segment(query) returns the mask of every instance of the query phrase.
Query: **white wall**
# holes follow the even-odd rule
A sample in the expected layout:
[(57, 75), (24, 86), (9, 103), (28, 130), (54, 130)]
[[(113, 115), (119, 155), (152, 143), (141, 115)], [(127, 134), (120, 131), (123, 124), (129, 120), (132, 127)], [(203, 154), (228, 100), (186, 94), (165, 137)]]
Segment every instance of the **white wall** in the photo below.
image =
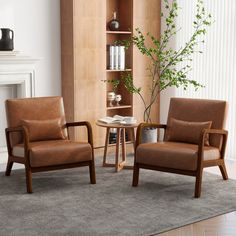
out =
[[(164, 92), (161, 96), (161, 121), (164, 122), (166, 121), (167, 112), (169, 104), (169, 98), (174, 96), (181, 97), (191, 97), (213, 99), (222, 99), (228, 101), (229, 105), (228, 117), (226, 127), (229, 131), (229, 134), (226, 157), (236, 160), (236, 148), (235, 144), (236, 132), (235, 128), (236, 124), (236, 99), (235, 95), (236, 87), (236, 35), (236, 0), (230, 0), (225, 1), (219, 0), (204, 0), (205, 6), (208, 12), (212, 14), (214, 22), (210, 27), (205, 38), (206, 43), (201, 48), (204, 54), (196, 54), (193, 59), (193, 71), (189, 74), (189, 78), (197, 80), (206, 86), (206, 87), (196, 92), (192, 89), (185, 91), (182, 89), (171, 89)], [(177, 22), (178, 27), (182, 27), (182, 32), (177, 34), (176, 38), (172, 42), (178, 49), (189, 37), (191, 29), (191, 23), (193, 19), (196, 0), (191, 1), (183, 0), (178, 0), (181, 10)], [(162, 25), (162, 30), (165, 28)]]
[[(35, 96), (40, 96), (61, 95), (61, 79), (60, 50), (60, 0), (0, 0), (0, 28), (10, 28), (14, 30), (15, 37), (14, 40), (14, 49), (34, 58), (40, 58), (35, 67), (36, 72), (35, 91)], [(0, 163), (6, 163), (7, 159), (7, 154), (4, 152), (0, 152)], [(0, 123), (6, 123), (1, 120), (6, 118), (1, 116), (0, 117)]]
[(0, 0), (0, 28), (6, 27), (14, 29), (15, 37), (14, 42), (16, 50), (33, 57), (40, 58), (42, 59), (36, 64), (36, 96), (61, 95), (60, 51), (60, 0)]

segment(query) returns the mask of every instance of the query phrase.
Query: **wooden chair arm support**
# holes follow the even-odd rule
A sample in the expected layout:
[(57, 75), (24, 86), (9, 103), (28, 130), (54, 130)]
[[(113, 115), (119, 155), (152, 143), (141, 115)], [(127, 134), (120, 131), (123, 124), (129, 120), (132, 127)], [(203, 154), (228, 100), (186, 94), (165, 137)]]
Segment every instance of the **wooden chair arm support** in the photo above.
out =
[(223, 137), (222, 144), (220, 150), (221, 157), (219, 158), (224, 158), (226, 146), (228, 134), (228, 132), (227, 130), (219, 129), (204, 129), (201, 134), (200, 139), (200, 141), (198, 147), (198, 162), (200, 163), (202, 160), (202, 156), (204, 145), (204, 143), (206, 135), (214, 134), (221, 135)]
[(93, 141), (92, 128), (90, 123), (86, 121), (81, 121), (79, 122), (74, 122), (66, 123), (66, 127), (68, 128), (71, 127), (86, 126), (87, 130), (88, 139), (88, 143), (90, 143), (93, 149)]
[(142, 129), (145, 128), (155, 128), (159, 129), (161, 128), (165, 130), (167, 126), (168, 125), (163, 124), (151, 123), (140, 123), (137, 129), (136, 138), (135, 149), (136, 151), (137, 146), (141, 143), (142, 137)]
[(8, 154), (11, 155), (12, 155), (12, 147), (11, 143), (10, 138), (11, 133), (19, 132), (21, 133), (23, 137), (24, 145), (25, 157), (26, 157), (28, 152), (29, 146), (29, 136), (27, 128), (23, 126), (19, 126), (17, 127), (10, 127), (5, 129), (6, 138), (7, 144)]
[(23, 127), (21, 126), (17, 126), (19, 127), (9, 127), (4, 130), (9, 133), (10, 132), (22, 132), (23, 131)]
[(224, 158), (225, 154), (226, 145), (228, 136), (228, 132), (227, 130), (219, 129), (208, 129), (206, 130), (205, 131), (205, 135), (207, 134), (211, 135), (209, 134), (214, 134), (221, 135), (223, 138), (221, 148), (220, 147), (221, 158)]
[(228, 131), (227, 130), (219, 129), (205, 129), (204, 132), (210, 134), (219, 134), (227, 137), (228, 135)]

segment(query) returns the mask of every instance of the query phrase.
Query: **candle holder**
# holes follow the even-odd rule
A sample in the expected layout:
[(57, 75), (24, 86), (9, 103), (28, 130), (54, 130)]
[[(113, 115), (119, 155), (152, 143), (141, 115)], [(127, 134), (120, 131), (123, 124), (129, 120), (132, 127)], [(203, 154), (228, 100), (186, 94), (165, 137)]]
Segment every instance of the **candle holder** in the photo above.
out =
[(108, 106), (112, 107), (113, 106), (113, 102), (115, 99), (115, 93), (113, 92), (108, 92), (107, 97), (108, 102), (109, 100)]
[(119, 102), (122, 100), (122, 96), (120, 94), (116, 94), (118, 95), (115, 95), (116, 106), (120, 106)]

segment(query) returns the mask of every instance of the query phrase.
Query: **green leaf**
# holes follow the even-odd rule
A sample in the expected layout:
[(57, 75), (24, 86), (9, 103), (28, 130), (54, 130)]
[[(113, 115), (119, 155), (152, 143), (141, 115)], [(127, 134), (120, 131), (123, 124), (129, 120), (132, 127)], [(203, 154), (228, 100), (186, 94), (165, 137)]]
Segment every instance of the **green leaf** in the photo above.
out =
[[(147, 108), (148, 106), (151, 112), (152, 102), (160, 92), (171, 86), (177, 87), (182, 87), (186, 90), (189, 86), (193, 86), (195, 90), (205, 87), (196, 81), (188, 79), (188, 74), (192, 69), (192, 57), (194, 53), (204, 53), (197, 49), (198, 45), (205, 42), (201, 39), (206, 33), (208, 27), (212, 24), (211, 14), (207, 13), (203, 5), (203, 0), (198, 0), (196, 6), (196, 13), (195, 18), (192, 23), (193, 28), (193, 32), (189, 39), (178, 49), (172, 46), (172, 38), (179, 33), (180, 29), (176, 30), (176, 23), (175, 25), (180, 8), (178, 7), (177, 0), (163, 0), (166, 8), (166, 15), (161, 13), (165, 25), (164, 32), (160, 35), (160, 39), (152, 35), (151, 32), (143, 32), (138, 28), (136, 28), (134, 34), (130, 39), (119, 42), (125, 45), (126, 49), (131, 46), (136, 47), (141, 54), (148, 59), (147, 62), (147, 77), (143, 78), (149, 80), (149, 98), (144, 100), (142, 87), (137, 87), (135, 84), (131, 73), (122, 73), (121, 80), (128, 92), (139, 95), (145, 108), (144, 115), (146, 121), (150, 121), (147, 113)], [(145, 98), (147, 95), (145, 92)]]

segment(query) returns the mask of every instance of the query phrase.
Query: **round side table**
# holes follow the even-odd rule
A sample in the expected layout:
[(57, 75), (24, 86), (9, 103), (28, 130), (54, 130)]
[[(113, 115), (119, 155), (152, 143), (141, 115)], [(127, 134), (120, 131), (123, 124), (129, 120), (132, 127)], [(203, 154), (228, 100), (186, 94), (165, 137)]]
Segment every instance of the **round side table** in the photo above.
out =
[[(131, 138), (132, 143), (133, 141), (133, 145), (135, 145), (135, 134), (134, 130), (138, 125), (137, 123), (128, 125), (129, 124), (118, 124), (116, 123), (108, 124), (100, 122), (96, 122), (96, 125), (106, 128), (106, 135), (104, 151), (103, 162), (103, 166), (106, 167), (115, 167), (115, 171), (117, 172), (124, 168), (131, 169), (134, 167), (132, 166), (127, 166), (125, 165), (126, 161), (126, 150), (125, 133), (125, 129), (130, 130)], [(109, 141), (110, 129), (114, 129), (112, 128), (116, 128), (117, 130), (116, 145), (115, 162), (116, 163), (112, 164), (106, 162), (107, 150), (109, 145)], [(119, 162), (120, 156), (120, 145), (121, 143), (122, 151), (122, 158), (121, 162)]]

